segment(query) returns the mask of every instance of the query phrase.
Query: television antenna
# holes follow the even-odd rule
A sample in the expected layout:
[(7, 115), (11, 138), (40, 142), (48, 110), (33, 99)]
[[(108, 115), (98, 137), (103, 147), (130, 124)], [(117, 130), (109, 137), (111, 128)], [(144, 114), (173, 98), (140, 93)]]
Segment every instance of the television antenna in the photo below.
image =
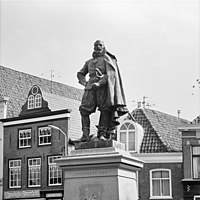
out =
[[(60, 78), (61, 77), (61, 73), (59, 73), (55, 74), (55, 70), (51, 69), (50, 72), (50, 74), (47, 79), (50, 80), (51, 84), (51, 92), (52, 94), (53, 82), (56, 77)], [(47, 75), (47, 72), (45, 72), (40, 75), (45, 76), (46, 73)]]

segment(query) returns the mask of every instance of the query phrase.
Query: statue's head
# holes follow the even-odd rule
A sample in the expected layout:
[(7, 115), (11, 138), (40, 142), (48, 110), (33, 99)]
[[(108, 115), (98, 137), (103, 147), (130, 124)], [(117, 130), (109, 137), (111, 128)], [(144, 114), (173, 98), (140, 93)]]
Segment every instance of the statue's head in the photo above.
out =
[(95, 40), (94, 47), (94, 51), (99, 52), (99, 53), (105, 51), (105, 46), (103, 41), (99, 40), (97, 40), (96, 42)]

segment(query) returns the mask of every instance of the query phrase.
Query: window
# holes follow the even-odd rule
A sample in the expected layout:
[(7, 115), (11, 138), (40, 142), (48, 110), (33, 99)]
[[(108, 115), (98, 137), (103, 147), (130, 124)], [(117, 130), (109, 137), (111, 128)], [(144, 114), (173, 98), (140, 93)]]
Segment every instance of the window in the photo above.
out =
[(172, 195), (171, 186), (171, 171), (168, 169), (155, 169), (150, 171), (150, 194), (151, 198), (172, 198), (171, 193)]
[(42, 95), (41, 91), (38, 86), (36, 86), (36, 85), (32, 87), (29, 93), (28, 99), (28, 103), (27, 108), (30, 109), (38, 108), (42, 107), (42, 97), (41, 93)]
[(31, 147), (31, 129), (26, 129), (24, 130), (19, 130), (19, 148)]
[(40, 128), (39, 129), (39, 145), (44, 145), (51, 144), (51, 132), (49, 127), (42, 127)]
[(125, 149), (129, 151), (134, 151), (136, 150), (135, 145), (135, 128), (133, 124), (134, 123), (127, 122), (123, 124), (122, 124), (119, 131), (119, 138), (120, 142), (124, 143), (125, 145)]
[(37, 108), (41, 107), (42, 103), (42, 99), (40, 94), (37, 94), (35, 97), (35, 108)]
[(60, 167), (55, 163), (54, 162), (55, 159), (61, 158), (61, 156), (52, 156), (48, 158), (49, 174), (48, 178), (49, 182), (49, 186), (60, 185), (62, 184), (62, 171)]
[(10, 160), (9, 163), (9, 188), (20, 188), (21, 186), (21, 160)]
[(33, 159), (29, 159), (28, 162), (28, 186), (31, 187), (36, 187), (41, 186), (41, 159), (39, 158), (35, 158)]
[(200, 200), (200, 196), (194, 196), (194, 200)]
[(193, 178), (196, 179), (200, 178), (200, 146), (196, 146), (192, 147), (192, 151), (193, 159), (192, 157), (193, 161)]
[(28, 109), (33, 109), (34, 107), (34, 96), (32, 95), (31, 94), (28, 98)]

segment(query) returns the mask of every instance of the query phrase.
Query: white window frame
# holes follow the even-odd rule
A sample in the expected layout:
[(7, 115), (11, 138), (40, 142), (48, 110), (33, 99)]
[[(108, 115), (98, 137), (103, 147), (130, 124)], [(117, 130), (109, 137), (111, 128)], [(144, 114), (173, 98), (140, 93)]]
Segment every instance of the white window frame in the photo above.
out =
[(35, 97), (35, 108), (40, 108), (42, 105), (42, 99), (41, 94), (37, 94)]
[(28, 98), (28, 109), (32, 109), (35, 108), (35, 100), (33, 95), (30, 95)]
[[(9, 160), (9, 188), (21, 188), (21, 180), (22, 182), (21, 175), (21, 160)], [(17, 183), (16, 186), (13, 186), (11, 183), (15, 181)], [(13, 175), (14, 179), (12, 181), (12, 177)], [(12, 165), (11, 167), (11, 163), (13, 163)], [(13, 174), (10, 173), (13, 172)]]
[[(38, 130), (38, 140), (39, 140), (38, 144), (42, 146), (43, 145), (50, 145), (51, 143), (51, 136), (52, 138), (51, 132), (51, 128), (49, 127), (39, 127)], [(42, 129), (43, 131), (44, 129), (49, 131), (49, 134), (43, 135), (41, 133)], [(50, 136), (50, 142), (48, 142), (48, 139)], [(44, 141), (47, 140), (47, 142), (41, 142)], [(46, 137), (47, 139), (45, 139)]]
[[(19, 130), (19, 148), (24, 148), (31, 147), (31, 129), (22, 129), (24, 130)], [(30, 136), (28, 136), (26, 137), (27, 136), (21, 137), (21, 134), (26, 133), (26, 132), (30, 132)], [(22, 140), (24, 145), (21, 145), (21, 142)]]
[[(150, 199), (172, 199), (172, 184), (171, 175), (171, 171), (170, 169), (158, 168), (156, 169), (154, 169), (150, 170)], [(167, 171), (169, 174), (169, 178), (157, 178), (161, 180), (166, 179), (170, 180), (169, 181), (169, 190), (170, 194), (166, 196), (161, 196), (163, 195), (159, 196), (153, 196), (153, 183), (152, 185), (153, 180), (152, 176), (152, 172), (156, 172), (157, 171)]]
[(196, 196), (194, 196), (194, 200), (197, 200), (198, 197), (200, 200), (200, 195)]
[[(61, 156), (49, 156), (48, 159), (48, 184), (49, 186), (53, 186), (62, 185), (62, 170), (56, 163), (55, 163), (51, 161), (59, 158), (61, 158)], [(51, 183), (51, 178), (56, 179), (60, 178), (61, 180), (61, 182), (59, 183)], [(59, 178), (58, 174), (60, 174), (61, 175)], [(53, 177), (52, 175), (53, 173)]]
[[(28, 187), (40, 187), (41, 185), (41, 158), (32, 158), (28, 159)], [(34, 183), (36, 179), (36, 183), (38, 178), (39, 182), (38, 183), (40, 184), (30, 184), (32, 180), (33, 182)]]
[[(199, 164), (198, 166), (198, 161), (200, 160), (200, 146), (193, 146), (192, 149), (192, 165), (193, 179), (200, 179), (200, 168), (198, 168)], [(196, 155), (194, 152), (194, 148), (199, 148), (199, 150), (196, 151)], [(198, 159), (196, 165), (195, 164), (195, 159), (193, 158), (197, 158)]]
[[(118, 129), (118, 141), (121, 142), (121, 133), (124, 132), (125, 132), (126, 136), (126, 139), (125, 150), (132, 152), (136, 152), (137, 148), (137, 133), (135, 123), (131, 120), (124, 120), (120, 125)], [(129, 132), (132, 131), (134, 132), (135, 148), (134, 150), (129, 150)], [(129, 126), (132, 125), (134, 126), (134, 129), (128, 129), (127, 125), (126, 125), (128, 122)], [(127, 128), (126, 130), (121, 131), (121, 128), (124, 124)]]

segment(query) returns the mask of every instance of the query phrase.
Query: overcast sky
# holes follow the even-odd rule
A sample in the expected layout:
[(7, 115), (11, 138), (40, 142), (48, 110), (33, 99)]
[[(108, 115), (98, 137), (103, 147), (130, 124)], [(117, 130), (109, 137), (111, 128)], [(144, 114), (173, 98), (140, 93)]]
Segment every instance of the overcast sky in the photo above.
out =
[(0, 65), (20, 71), (45, 78), (50, 79), (51, 70), (53, 70), (54, 79), (52, 80), (83, 89), (78, 83), (76, 76), (77, 71), (81, 69), (86, 60), (90, 59), (93, 49), (93, 44), (95, 40), (100, 39), (104, 41), (107, 50), (116, 55), (120, 69), (126, 96), (128, 107), (130, 111), (137, 107), (136, 103), (146, 96), (146, 100), (151, 106), (150, 108), (176, 116), (177, 116), (177, 110), (181, 110), (181, 117), (192, 121), (196, 116), (200, 114), (200, 85), (197, 81), (200, 77), (200, 0), (104, 0), (11, 0), (1, 0), (0, 34)]

